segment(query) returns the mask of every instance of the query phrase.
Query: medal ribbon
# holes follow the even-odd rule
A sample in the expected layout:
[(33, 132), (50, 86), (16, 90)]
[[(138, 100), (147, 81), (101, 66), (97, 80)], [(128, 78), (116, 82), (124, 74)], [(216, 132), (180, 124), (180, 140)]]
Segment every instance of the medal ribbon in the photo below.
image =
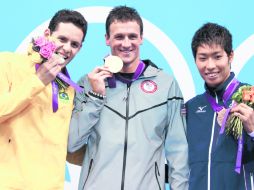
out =
[(134, 81), (138, 79), (144, 70), (145, 69), (145, 65), (143, 61), (140, 61), (138, 66), (135, 71), (133, 76), (132, 79), (128, 79), (121, 76), (118, 74), (112, 76), (114, 77), (108, 78), (108, 84), (110, 88), (115, 88), (116, 86), (116, 79), (117, 79), (122, 82), (128, 84), (129, 84)]
[[(232, 82), (230, 84), (225, 91), (223, 95), (223, 102), (224, 106), (220, 106), (212, 96), (207, 93), (206, 94), (208, 100), (214, 111), (218, 113), (218, 112), (222, 110), (225, 105), (226, 108), (226, 103), (227, 101), (232, 95), (234, 91), (240, 83), (237, 79), (234, 78)], [(243, 148), (243, 135), (241, 135), (241, 136), (238, 140), (238, 145), (237, 156), (236, 160), (235, 171), (238, 173), (240, 173), (241, 168), (241, 164)], [(223, 119), (222, 124), (220, 131), (220, 134), (223, 134), (224, 132), (227, 119), (230, 112), (230, 108), (227, 108)], [(235, 104), (233, 102), (232, 108)]]
[[(218, 113), (220, 111), (225, 107), (226, 107), (226, 103), (227, 101), (232, 95), (235, 89), (236, 89), (240, 82), (239, 82), (235, 77), (226, 89), (224, 93), (222, 98), (223, 100), (224, 106), (220, 106), (212, 96), (207, 93), (206, 92), (206, 96), (210, 104), (214, 111)], [(225, 116), (224, 116), (220, 132), (221, 135), (224, 132), (225, 128), (225, 124), (230, 111), (230, 109), (229, 107), (226, 111)]]
[(81, 92), (84, 90), (78, 85), (70, 79), (70, 74), (69, 76), (68, 72), (66, 68), (66, 75), (62, 73), (61, 72), (57, 74), (57, 76), (69, 85), (73, 87), (76, 91), (80, 93)]
[[(67, 70), (67, 68), (65, 68), (65, 71), (66, 75), (62, 73), (61, 72), (57, 74), (57, 78), (58, 77), (68, 84), (69, 85), (73, 87), (77, 92), (81, 92), (83, 89), (70, 79), (70, 76)], [(58, 91), (59, 91), (57, 83), (56, 83), (55, 80), (51, 81), (52, 87), (52, 106), (53, 112), (56, 112), (58, 109)], [(35, 66), (36, 70), (37, 71), (40, 66), (40, 64), (36, 64)]]
[(238, 174), (240, 174), (241, 168), (242, 155), (243, 149), (243, 135), (241, 135), (238, 140), (238, 144), (237, 157), (236, 161), (235, 170)]

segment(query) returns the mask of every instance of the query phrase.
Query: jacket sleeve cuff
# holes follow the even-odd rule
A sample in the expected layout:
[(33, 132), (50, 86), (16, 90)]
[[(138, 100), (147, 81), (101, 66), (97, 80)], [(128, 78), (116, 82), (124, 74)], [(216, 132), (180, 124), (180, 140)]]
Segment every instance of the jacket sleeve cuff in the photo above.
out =
[(254, 138), (254, 131), (250, 133), (247, 134), (252, 138)]

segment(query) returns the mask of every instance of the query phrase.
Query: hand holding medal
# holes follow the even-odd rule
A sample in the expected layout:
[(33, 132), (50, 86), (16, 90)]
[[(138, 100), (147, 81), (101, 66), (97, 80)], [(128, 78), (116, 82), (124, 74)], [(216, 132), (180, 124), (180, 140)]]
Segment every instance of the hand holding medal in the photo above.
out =
[[(35, 63), (35, 68), (37, 72), (42, 65), (43, 68), (42, 63), (46, 63), (49, 59), (53, 58), (53, 60), (54, 64), (49, 66), (49, 69), (56, 66), (60, 66), (62, 68), (66, 67), (65, 66), (65, 59), (60, 55), (56, 53), (57, 46), (56, 46), (54, 38), (42, 36), (31, 40), (33, 41), (31, 43), (29, 46), (28, 51), (28, 55), (31, 59), (32, 62)], [(78, 85), (70, 79), (70, 77), (66, 68), (65, 69), (65, 73), (60, 72), (56, 69), (55, 72), (59, 72), (57, 75), (58, 76), (52, 75), (53, 76), (48, 82), (48, 79), (44, 82), (42, 83), (47, 84), (51, 81), (52, 85), (52, 102), (53, 112), (56, 112), (58, 109), (58, 96), (59, 90), (64, 91), (68, 86), (69, 85), (73, 87), (77, 92), (81, 92), (83, 89)], [(47, 76), (46, 74), (46, 78), (49, 78)]]
[(65, 61), (64, 59), (61, 55), (54, 53), (53, 53), (52, 57), (57, 61), (57, 65), (58, 65), (62, 67), (66, 66), (65, 65), (65, 63), (64, 65)]

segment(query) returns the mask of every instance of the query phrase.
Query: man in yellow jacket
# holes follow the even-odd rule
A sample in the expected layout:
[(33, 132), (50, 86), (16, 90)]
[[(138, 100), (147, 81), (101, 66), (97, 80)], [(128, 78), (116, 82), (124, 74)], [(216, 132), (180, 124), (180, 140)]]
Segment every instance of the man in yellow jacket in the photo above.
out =
[[(48, 27), (44, 32), (44, 37), (38, 40), (34, 39), (30, 50), (28, 54), (21, 54), (6, 52), (0, 53), (0, 190), (62, 190), (64, 185), (65, 165), (69, 125), (73, 104), (74, 88), (79, 88), (69, 78), (67, 71), (65, 67), (74, 57), (79, 51), (82, 46), (87, 30), (87, 23), (85, 19), (79, 12), (70, 10), (59, 10), (53, 17), (50, 22)], [(53, 45), (44, 39), (54, 39)], [(51, 49), (42, 49), (45, 44), (50, 46)]]

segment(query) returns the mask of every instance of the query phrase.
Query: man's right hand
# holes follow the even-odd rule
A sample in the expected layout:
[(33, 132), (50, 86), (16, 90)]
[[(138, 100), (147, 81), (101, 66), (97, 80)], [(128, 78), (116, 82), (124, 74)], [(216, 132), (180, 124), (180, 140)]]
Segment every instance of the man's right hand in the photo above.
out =
[(36, 74), (46, 87), (46, 85), (47, 85), (56, 78), (57, 74), (61, 71), (62, 67), (61, 64), (63, 59), (58, 56), (52, 56), (49, 60), (40, 65), (40, 66), (36, 72)]
[(103, 66), (99, 66), (101, 67), (96, 67), (93, 71), (88, 74), (88, 78), (93, 92), (103, 95), (106, 95), (105, 88), (105, 84), (104, 80), (109, 77), (112, 77), (112, 74), (107, 67)]

